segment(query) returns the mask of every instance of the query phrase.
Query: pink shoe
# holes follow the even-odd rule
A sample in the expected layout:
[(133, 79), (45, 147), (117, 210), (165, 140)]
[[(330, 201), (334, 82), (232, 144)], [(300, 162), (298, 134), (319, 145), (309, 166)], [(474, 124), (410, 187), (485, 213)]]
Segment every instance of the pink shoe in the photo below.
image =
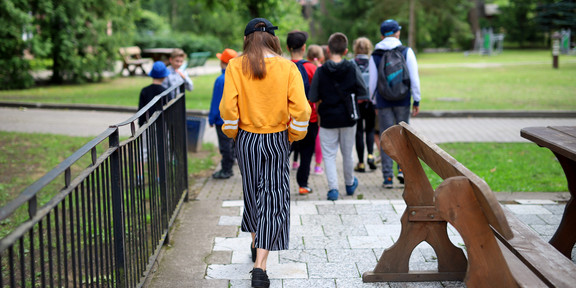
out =
[(324, 172), (323, 168), (319, 166), (315, 166), (314, 173), (316, 175), (320, 175), (324, 174)]
[(293, 162), (292, 168), (293, 170), (297, 170), (299, 167), (300, 166), (298, 162)]

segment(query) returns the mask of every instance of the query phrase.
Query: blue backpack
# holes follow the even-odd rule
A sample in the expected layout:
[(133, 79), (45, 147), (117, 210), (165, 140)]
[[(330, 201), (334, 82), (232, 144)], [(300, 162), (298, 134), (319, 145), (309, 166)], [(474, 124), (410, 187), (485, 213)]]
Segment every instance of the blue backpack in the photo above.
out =
[(305, 93), (307, 97), (308, 95), (308, 94), (310, 87), (310, 82), (308, 76), (308, 74), (303, 64), (309, 61), (302, 59), (295, 63), (299, 70), (302, 76), (304, 85)]
[(377, 67), (378, 74), (377, 87), (378, 94), (384, 99), (390, 101), (400, 101), (410, 97), (411, 84), (410, 77), (406, 62), (406, 56), (408, 48), (404, 46), (399, 46), (390, 50), (384, 50), (378, 49), (373, 52), (374, 60)]

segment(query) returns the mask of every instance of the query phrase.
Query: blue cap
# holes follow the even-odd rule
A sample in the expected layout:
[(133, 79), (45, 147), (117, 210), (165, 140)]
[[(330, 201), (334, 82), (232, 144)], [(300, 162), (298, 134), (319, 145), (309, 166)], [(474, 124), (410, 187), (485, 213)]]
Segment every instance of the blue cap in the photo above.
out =
[(382, 22), (380, 29), (381, 34), (384, 36), (390, 36), (397, 32), (398, 31), (402, 28), (395, 20), (389, 19)]
[(155, 61), (157, 62), (154, 62), (152, 69), (149, 74), (150, 77), (155, 78), (163, 78), (167, 77), (170, 73), (170, 72), (167, 68), (164, 62), (160, 61)]

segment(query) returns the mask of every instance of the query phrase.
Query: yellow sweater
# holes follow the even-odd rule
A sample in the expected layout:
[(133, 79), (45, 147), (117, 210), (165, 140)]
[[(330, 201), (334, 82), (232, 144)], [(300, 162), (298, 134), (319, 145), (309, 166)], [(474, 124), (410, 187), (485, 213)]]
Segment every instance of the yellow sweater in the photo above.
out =
[(242, 60), (245, 56), (231, 59), (226, 69), (224, 89), (222, 99), (219, 106), (221, 116), (224, 120), (223, 131), (228, 137), (235, 139), (239, 128), (249, 132), (262, 134), (279, 132), (288, 129), (290, 142), (300, 140), (305, 137), (311, 112), (305, 93), (301, 74), (296, 66), (292, 61), (278, 56), (265, 58), (267, 75), (264, 79), (250, 78), (242, 72)]

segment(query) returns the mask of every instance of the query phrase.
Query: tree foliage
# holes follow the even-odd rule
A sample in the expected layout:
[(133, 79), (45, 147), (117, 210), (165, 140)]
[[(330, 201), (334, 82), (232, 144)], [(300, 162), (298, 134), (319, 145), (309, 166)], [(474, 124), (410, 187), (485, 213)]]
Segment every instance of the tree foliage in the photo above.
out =
[(550, 31), (562, 29), (570, 29), (576, 32), (576, 1), (556, 1), (553, 3), (542, 3), (537, 6), (537, 15), (535, 19), (536, 24), (544, 31), (550, 32)]
[(0, 39), (2, 39), (0, 45), (0, 65), (2, 68), (0, 71), (0, 89), (19, 89), (31, 87), (34, 83), (32, 76), (28, 72), (30, 68), (29, 62), (24, 57), (24, 52), (28, 48), (27, 43), (23, 37), (23, 32), (30, 31), (32, 19), (26, 12), (28, 8), (28, 1), (24, 0), (5, 1), (0, 1), (0, 19), (2, 19), (2, 25), (0, 25)]
[[(33, 48), (34, 54), (41, 57), (47, 57), (53, 60), (52, 83), (61, 83), (65, 81), (80, 82), (101, 80), (104, 71), (113, 67), (113, 61), (117, 56), (117, 48), (124, 41), (129, 38), (134, 28), (134, 16), (138, 9), (138, 2), (107, 0), (31, 0), (30, 14), (34, 16), (34, 24), (39, 28), (33, 39), (35, 44)], [(48, 47), (39, 43), (48, 43)]]

